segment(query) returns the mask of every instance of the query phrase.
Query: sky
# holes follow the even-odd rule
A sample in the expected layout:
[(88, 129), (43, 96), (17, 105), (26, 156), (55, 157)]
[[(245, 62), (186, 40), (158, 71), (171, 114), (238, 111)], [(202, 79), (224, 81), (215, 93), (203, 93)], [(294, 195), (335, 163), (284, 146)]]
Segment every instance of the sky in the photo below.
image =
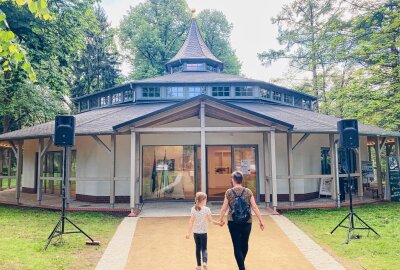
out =
[[(266, 81), (270, 81), (276, 78), (282, 77), (289, 67), (286, 61), (282, 60), (273, 63), (268, 67), (262, 66), (260, 61), (257, 57), (257, 53), (270, 49), (278, 49), (280, 46), (276, 39), (278, 32), (277, 26), (271, 23), (271, 18), (277, 15), (281, 10), (284, 4), (288, 4), (291, 0), (194, 0), (186, 0), (191, 9), (196, 9), (197, 13), (205, 9), (213, 9), (221, 11), (226, 15), (228, 21), (233, 24), (233, 28), (231, 36), (231, 44), (242, 64), (242, 73), (247, 77)], [(109, 20), (113, 27), (117, 27), (124, 15), (126, 15), (130, 7), (136, 5), (145, 0), (103, 0), (101, 4), (105, 10)], [(121, 67), (124, 74), (129, 72), (129, 65), (125, 64)]]

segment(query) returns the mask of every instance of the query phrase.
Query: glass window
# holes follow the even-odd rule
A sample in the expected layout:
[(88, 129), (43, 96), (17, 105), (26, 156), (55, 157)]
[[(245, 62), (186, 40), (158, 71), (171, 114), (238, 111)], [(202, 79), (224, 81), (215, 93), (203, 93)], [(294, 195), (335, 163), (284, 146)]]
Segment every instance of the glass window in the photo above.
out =
[(271, 99), (271, 90), (265, 89), (260, 89), (260, 97), (268, 99)]
[(293, 102), (293, 96), (288, 94), (284, 94), (284, 101), (285, 103), (292, 104)]
[(99, 107), (99, 99), (98, 97), (94, 97), (90, 99), (90, 108), (95, 108)]
[(302, 98), (296, 97), (294, 100), (294, 105), (298, 107), (302, 107), (303, 106), (302, 103)]
[(167, 90), (167, 97), (184, 97), (184, 88), (182, 87), (168, 87)]
[(189, 64), (190, 63), (186, 64), (186, 70), (189, 71), (204, 71), (205, 69), (205, 65), (202, 63), (197, 63)]
[(194, 146), (143, 146), (143, 193), (144, 199), (159, 200), (168, 199), (166, 200), (177, 199), (193, 199), (195, 194), (195, 179), (194, 150)]
[(123, 101), (122, 98), (122, 92), (118, 92), (120, 93), (116, 93), (112, 95), (112, 104), (121, 103)]
[(303, 108), (307, 109), (311, 109), (311, 102), (312, 101), (308, 100), (303, 99)]
[(88, 104), (88, 100), (82, 100), (84, 101), (80, 101), (80, 110), (83, 111), (87, 110), (89, 109)]
[(326, 175), (332, 174), (331, 173), (331, 167), (330, 152), (330, 148), (322, 147), (321, 150), (321, 174)]
[(188, 97), (194, 97), (205, 93), (206, 89), (205, 87), (188, 87)]
[(253, 96), (253, 87), (246, 86), (244, 87), (236, 87), (235, 90), (235, 96)]
[(179, 65), (181, 66), (173, 67), (172, 69), (172, 73), (179, 72), (183, 70), (183, 65)]
[(277, 101), (281, 101), (282, 100), (282, 96), (280, 92), (276, 91), (273, 91), (273, 100)]
[(252, 146), (233, 146), (234, 152), (233, 159), (234, 157), (234, 170), (240, 170), (243, 174), (243, 185), (248, 188), (253, 192), (254, 196), (256, 196), (257, 192), (257, 155), (256, 157), (257, 148)]
[(217, 70), (217, 68), (209, 65), (207, 65), (206, 68), (208, 71), (216, 72)]
[(212, 96), (223, 97), (229, 97), (230, 95), (230, 87), (212, 87)]
[(110, 102), (110, 98), (107, 94), (107, 96), (102, 96), (100, 99), (100, 104), (103, 108), (103, 106), (107, 106)]
[(131, 90), (125, 90), (124, 93), (124, 101), (129, 101), (133, 100), (133, 91)]
[(158, 87), (147, 87), (142, 89), (142, 96), (145, 97), (160, 97), (160, 88)]

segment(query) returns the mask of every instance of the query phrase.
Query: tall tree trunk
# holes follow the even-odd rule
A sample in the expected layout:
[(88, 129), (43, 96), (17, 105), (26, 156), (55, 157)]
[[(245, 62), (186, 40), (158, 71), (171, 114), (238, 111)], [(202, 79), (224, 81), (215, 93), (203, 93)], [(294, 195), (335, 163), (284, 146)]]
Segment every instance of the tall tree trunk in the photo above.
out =
[(8, 115), (4, 115), (2, 120), (3, 132), (3, 133), (7, 133), (10, 129), (11, 117)]

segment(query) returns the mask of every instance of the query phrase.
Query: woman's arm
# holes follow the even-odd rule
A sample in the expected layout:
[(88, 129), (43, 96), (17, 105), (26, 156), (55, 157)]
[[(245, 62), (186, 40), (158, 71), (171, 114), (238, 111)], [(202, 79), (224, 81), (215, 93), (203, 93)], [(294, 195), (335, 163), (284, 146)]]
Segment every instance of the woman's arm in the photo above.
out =
[(188, 231), (186, 235), (186, 239), (189, 239), (191, 233), (192, 233), (194, 221), (194, 216), (192, 215), (189, 221)]
[(254, 196), (251, 196), (250, 202), (251, 204), (251, 206), (259, 221), (259, 225), (261, 230), (264, 230), (264, 224), (263, 220), (261, 216), (261, 214), (257, 205), (255, 201)]
[(222, 225), (224, 222), (223, 220), (227, 210), (228, 210), (228, 200), (225, 196), (224, 201), (220, 212), (220, 216), (219, 221)]

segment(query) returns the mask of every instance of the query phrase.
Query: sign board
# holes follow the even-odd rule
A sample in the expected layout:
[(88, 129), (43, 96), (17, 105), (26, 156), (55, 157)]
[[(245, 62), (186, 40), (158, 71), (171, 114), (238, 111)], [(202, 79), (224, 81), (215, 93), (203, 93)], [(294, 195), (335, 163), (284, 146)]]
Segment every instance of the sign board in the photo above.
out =
[(332, 184), (333, 182), (331, 178), (322, 178), (320, 184), (320, 188), (319, 195), (325, 195), (332, 196)]
[(367, 183), (374, 180), (374, 173), (373, 162), (371, 161), (362, 161), (362, 175), (363, 183)]
[(393, 201), (400, 202), (400, 172), (399, 161), (399, 157), (394, 156), (390, 156), (387, 158), (388, 170), (388, 174), (390, 197), (391, 201)]
[(241, 160), (241, 171), (243, 175), (247, 174), (251, 174), (251, 166), (250, 168), (251, 163), (250, 160)]

